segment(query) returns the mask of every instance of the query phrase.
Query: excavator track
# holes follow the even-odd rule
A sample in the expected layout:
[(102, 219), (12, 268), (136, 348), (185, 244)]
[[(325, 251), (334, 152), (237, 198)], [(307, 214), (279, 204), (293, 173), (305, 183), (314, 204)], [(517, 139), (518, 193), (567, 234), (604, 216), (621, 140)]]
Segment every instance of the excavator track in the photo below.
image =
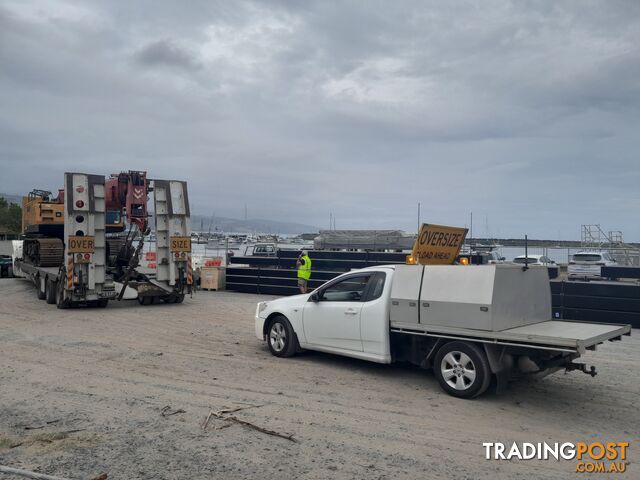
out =
[(26, 238), (24, 241), (24, 256), (32, 265), (44, 267), (54, 267), (59, 266), (63, 263), (64, 255), (64, 245), (61, 239), (55, 238)]

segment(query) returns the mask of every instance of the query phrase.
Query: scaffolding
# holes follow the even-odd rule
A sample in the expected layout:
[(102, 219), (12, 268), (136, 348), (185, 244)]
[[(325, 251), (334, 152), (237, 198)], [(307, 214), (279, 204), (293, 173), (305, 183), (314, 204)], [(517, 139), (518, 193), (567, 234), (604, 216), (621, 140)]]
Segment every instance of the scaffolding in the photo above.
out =
[(583, 224), (581, 227), (581, 248), (585, 250), (608, 250), (618, 262), (624, 265), (637, 265), (640, 261), (640, 251), (635, 247), (624, 243), (623, 232), (618, 230), (613, 230), (606, 233), (602, 230), (600, 224)]

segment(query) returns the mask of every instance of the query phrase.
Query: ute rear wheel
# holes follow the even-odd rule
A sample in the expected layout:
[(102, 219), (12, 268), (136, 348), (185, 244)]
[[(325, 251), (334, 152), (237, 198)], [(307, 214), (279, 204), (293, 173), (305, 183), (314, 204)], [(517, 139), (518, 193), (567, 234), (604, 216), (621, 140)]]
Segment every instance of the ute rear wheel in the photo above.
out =
[(178, 294), (175, 298), (174, 303), (178, 303), (177, 304), (183, 303), (183, 302), (185, 298), (185, 294)]
[(45, 299), (47, 304), (55, 304), (56, 300), (57, 282), (47, 278), (45, 285)]
[(438, 351), (435, 357), (433, 366), (435, 375), (442, 388), (450, 395), (460, 398), (475, 398), (485, 392), (489, 385), (491, 377), (491, 370), (486, 356), (483, 350), (475, 344), (459, 341), (454, 341), (443, 345)]
[(292, 327), (286, 317), (279, 315), (270, 322), (267, 332), (267, 342), (272, 355), (280, 357), (289, 357), (295, 355), (297, 348), (297, 339)]

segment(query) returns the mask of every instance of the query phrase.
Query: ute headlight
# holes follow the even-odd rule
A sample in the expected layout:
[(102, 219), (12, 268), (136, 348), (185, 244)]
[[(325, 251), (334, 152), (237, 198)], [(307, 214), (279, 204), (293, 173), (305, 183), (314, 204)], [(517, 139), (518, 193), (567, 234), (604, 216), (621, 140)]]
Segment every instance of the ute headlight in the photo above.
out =
[(267, 302), (260, 302), (258, 305), (258, 315), (260, 315), (265, 309), (266, 311), (267, 306)]

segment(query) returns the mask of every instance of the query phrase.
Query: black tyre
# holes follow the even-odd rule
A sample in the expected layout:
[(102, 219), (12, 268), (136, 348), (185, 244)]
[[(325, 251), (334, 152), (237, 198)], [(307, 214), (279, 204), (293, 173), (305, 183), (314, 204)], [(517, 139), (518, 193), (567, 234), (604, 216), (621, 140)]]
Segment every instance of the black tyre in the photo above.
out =
[[(39, 275), (36, 279), (37, 298), (40, 300), (45, 300), (46, 296), (46, 292), (42, 290), (42, 284), (40, 276)], [(45, 290), (46, 288), (46, 282), (45, 284)]]
[(175, 297), (174, 303), (180, 304), (181, 302), (182, 304), (185, 298), (185, 294), (180, 294)]
[(271, 321), (267, 330), (267, 342), (272, 355), (280, 357), (289, 357), (294, 355), (298, 348), (298, 342), (292, 327), (286, 317), (280, 315), (276, 317)]
[(63, 279), (66, 278), (66, 274), (64, 274), (64, 270), (62, 270), (62, 275), (59, 276), (59, 281), (57, 282), (56, 295), (56, 306), (60, 309), (64, 309), (68, 308), (72, 304), (69, 300), (65, 298), (65, 294), (64, 285)]
[(45, 299), (47, 304), (56, 304), (56, 298), (57, 282), (50, 280), (52, 279), (47, 279), (45, 285)]
[(139, 304), (142, 305), (146, 306), (151, 305), (152, 301), (152, 297), (150, 296), (141, 296), (143, 297), (138, 296), (137, 299)]
[(108, 298), (102, 298), (96, 302), (96, 306), (100, 308), (106, 308), (108, 304), (109, 300)]
[(491, 370), (485, 354), (481, 347), (471, 343), (459, 341), (455, 341), (443, 345), (436, 354), (433, 365), (434, 373), (441, 386), (448, 394), (460, 398), (475, 398), (485, 392), (489, 385), (491, 378)]

